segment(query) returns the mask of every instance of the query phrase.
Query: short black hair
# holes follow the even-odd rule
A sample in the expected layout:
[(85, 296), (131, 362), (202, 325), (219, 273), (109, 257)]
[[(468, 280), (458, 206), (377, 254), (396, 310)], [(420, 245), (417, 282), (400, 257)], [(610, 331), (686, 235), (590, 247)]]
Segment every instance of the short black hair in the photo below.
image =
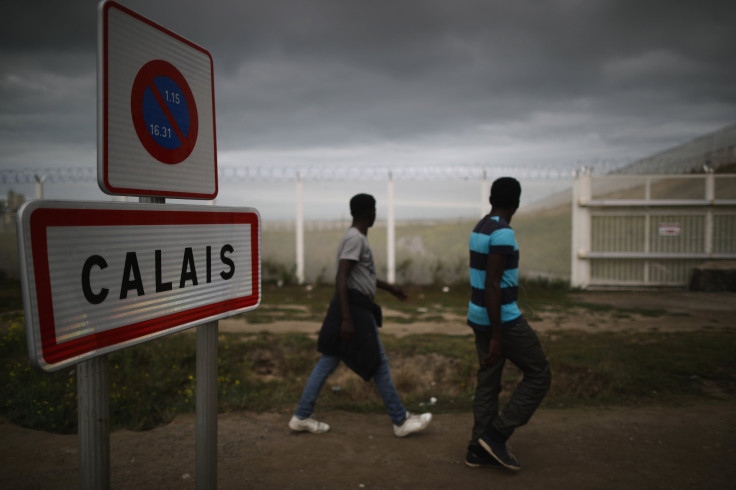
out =
[(352, 197), (350, 201), (350, 208), (351, 214), (354, 218), (358, 218), (367, 215), (372, 211), (375, 210), (375, 206), (376, 202), (374, 197), (368, 194), (361, 193)]
[(489, 199), (490, 204), (494, 207), (505, 209), (515, 209), (519, 207), (521, 191), (520, 183), (515, 179), (511, 177), (501, 177), (493, 182)]

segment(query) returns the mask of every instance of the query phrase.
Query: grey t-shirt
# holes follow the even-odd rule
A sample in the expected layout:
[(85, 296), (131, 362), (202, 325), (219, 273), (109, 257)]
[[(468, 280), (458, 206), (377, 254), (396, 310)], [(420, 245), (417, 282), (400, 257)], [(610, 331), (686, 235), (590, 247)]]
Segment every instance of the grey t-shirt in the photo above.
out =
[(339, 270), (339, 260), (347, 260), (354, 261), (355, 263), (348, 278), (348, 288), (358, 290), (372, 299), (375, 297), (376, 285), (376, 274), (373, 255), (368, 243), (367, 237), (354, 227), (350, 227), (344, 234), (338, 246), (336, 265)]

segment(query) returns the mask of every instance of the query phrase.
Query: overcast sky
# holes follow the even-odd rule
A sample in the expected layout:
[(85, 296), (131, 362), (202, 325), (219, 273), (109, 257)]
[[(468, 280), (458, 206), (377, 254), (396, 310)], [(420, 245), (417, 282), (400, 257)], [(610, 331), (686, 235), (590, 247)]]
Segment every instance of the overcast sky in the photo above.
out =
[[(538, 166), (642, 158), (736, 122), (736, 3), (732, 1), (572, 0), (530, 1), (477, 0), (383, 1), (130, 0), (119, 2), (210, 51), (214, 61), (218, 162), (221, 166), (316, 165), (470, 165), (478, 163), (511, 166), (521, 163)], [(38, 1), (0, 0), (0, 168), (96, 166), (96, 93), (97, 1)]]

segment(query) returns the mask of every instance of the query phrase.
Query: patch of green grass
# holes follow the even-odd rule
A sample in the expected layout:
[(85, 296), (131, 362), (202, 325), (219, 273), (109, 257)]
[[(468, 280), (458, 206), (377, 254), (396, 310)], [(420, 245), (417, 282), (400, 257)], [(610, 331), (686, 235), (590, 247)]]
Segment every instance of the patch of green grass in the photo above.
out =
[(74, 369), (50, 374), (40, 372), (30, 367), (26, 351), (24, 318), (22, 314), (16, 314), (4, 319), (0, 331), (0, 385), (3, 395), (0, 413), (12, 422), (23, 426), (58, 432), (72, 432), (76, 427), (76, 380)]
[(23, 310), (23, 304), (20, 281), (6, 278), (7, 279), (0, 279), (0, 313), (19, 311)]
[(521, 310), (528, 318), (533, 319), (536, 311), (548, 310), (561, 311), (574, 307), (581, 308), (593, 312), (614, 314), (621, 318), (629, 318), (633, 313), (647, 317), (659, 317), (664, 315), (691, 316), (687, 313), (673, 313), (664, 309), (638, 308), (622, 308), (609, 304), (602, 304), (582, 301), (574, 299), (569, 293), (580, 292), (569, 287), (567, 283), (560, 280), (552, 281), (544, 279), (521, 279), (518, 294), (518, 303)]
[(518, 304), (523, 313), (549, 308), (562, 310), (570, 307), (575, 306), (569, 295), (571, 290), (567, 283), (562, 281), (552, 281), (544, 279), (528, 280), (530, 279), (521, 279), (519, 284), (518, 293)]
[[(550, 408), (601, 405), (677, 404), (736, 396), (736, 331), (711, 327), (695, 332), (603, 332), (592, 334), (570, 331), (540, 333), (540, 339), (551, 364), (553, 381), (543, 406)], [(190, 330), (109, 354), (111, 427), (141, 430), (169, 422), (176, 414), (194, 411), (196, 387), (196, 336)], [(319, 356), (314, 339), (304, 334), (274, 334), (265, 331), (257, 334), (220, 333), (218, 347), (218, 385), (220, 410), (293, 411), (308, 376)], [(439, 400), (431, 407), (433, 412), (471, 411), (478, 363), (472, 334), (458, 336), (422, 334), (402, 337), (382, 336), (382, 341), (390, 359), (394, 381), (408, 410), (423, 410), (431, 396)], [(22, 314), (7, 315), (0, 322), (0, 376), (3, 395), (0, 414), (16, 424), (47, 431), (70, 432), (76, 430), (76, 369), (70, 368), (48, 374), (29, 368)], [(342, 366), (330, 377), (319, 399), (319, 408), (371, 412), (383, 412), (383, 405), (372, 381), (367, 383)], [(278, 305), (295, 314), (321, 318), (334, 289), (330, 287), (307, 288), (294, 286), (264, 291), (264, 309), (271, 315), (283, 314)], [(464, 306), (463, 292), (419, 287), (409, 290), (415, 298), (422, 298), (423, 315), (433, 316), (443, 302), (460, 311)], [(548, 304), (571, 304), (565, 289), (554, 285), (533, 283), (526, 287), (527, 301), (539, 307)], [(521, 378), (520, 372), (508, 362), (503, 375), (502, 403)], [(405, 304), (392, 299), (390, 308)]]
[(610, 313), (617, 315), (621, 318), (626, 318), (630, 317), (629, 314), (638, 314), (647, 317), (659, 317), (664, 315), (685, 316), (691, 316), (686, 313), (680, 313), (674, 314), (666, 310), (662, 309), (634, 308), (621, 308), (606, 304), (599, 304), (583, 302), (578, 303), (574, 303), (576, 306), (584, 308), (588, 310), (606, 313)]
[[(108, 355), (110, 424), (113, 429), (124, 427), (136, 430), (150, 429), (171, 420), (178, 413), (194, 410), (194, 386), (195, 346), (192, 341), (194, 335), (180, 334), (120, 350)], [(77, 402), (76, 397), (77, 379), (76, 368), (72, 367), (51, 373), (41, 372), (31, 368), (26, 352), (26, 339), (21, 315), (7, 322), (0, 331), (0, 370), (4, 395), (0, 413), (14, 423), (27, 427), (63, 433), (75, 432), (77, 423)]]
[(725, 396), (736, 395), (736, 360), (733, 355), (736, 350), (736, 333), (730, 330), (671, 333), (611, 333), (585, 334), (577, 332), (564, 332), (554, 340), (548, 339), (544, 343), (556, 380), (549, 395), (549, 403), (561, 405), (587, 403), (620, 404), (674, 403), (684, 400), (706, 399), (716, 391)]

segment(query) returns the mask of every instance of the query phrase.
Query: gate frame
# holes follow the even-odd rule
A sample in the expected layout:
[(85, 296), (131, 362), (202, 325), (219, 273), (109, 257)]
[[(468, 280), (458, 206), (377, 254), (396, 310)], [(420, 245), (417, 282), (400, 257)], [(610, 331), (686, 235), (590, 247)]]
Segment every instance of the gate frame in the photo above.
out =
[[(713, 221), (715, 209), (725, 209), (736, 213), (736, 199), (715, 199), (715, 186), (716, 178), (736, 178), (736, 174), (715, 174), (710, 169), (704, 174), (685, 175), (677, 174), (637, 175), (636, 177), (644, 181), (645, 191), (644, 199), (592, 199), (592, 172), (590, 168), (584, 168), (575, 173), (572, 192), (572, 236), (571, 259), (571, 286), (584, 289), (594, 286), (683, 286), (687, 284), (661, 283), (652, 282), (647, 274), (649, 261), (653, 259), (680, 260), (736, 260), (736, 253), (713, 253)], [(705, 250), (701, 253), (659, 253), (650, 251), (649, 222), (652, 212), (680, 211), (684, 208), (699, 210), (705, 209), (704, 246)], [(644, 252), (595, 252), (591, 251), (592, 239), (592, 216), (608, 212), (617, 213), (625, 209), (636, 209), (645, 216), (645, 229)], [(628, 259), (641, 260), (644, 268), (644, 280), (639, 283), (634, 281), (623, 284), (617, 281), (591, 280), (591, 259)], [(664, 179), (705, 179), (705, 199), (651, 199), (651, 186), (653, 182)], [(619, 174), (612, 176), (595, 177), (618, 179), (626, 175)]]

